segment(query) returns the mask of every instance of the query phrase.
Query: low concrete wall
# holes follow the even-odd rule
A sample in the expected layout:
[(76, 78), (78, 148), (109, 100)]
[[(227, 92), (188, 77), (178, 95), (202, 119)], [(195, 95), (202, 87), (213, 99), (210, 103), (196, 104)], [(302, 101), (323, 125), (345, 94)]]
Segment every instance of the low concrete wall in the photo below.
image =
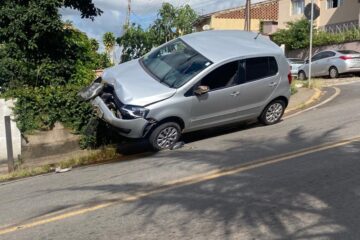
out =
[[(10, 100), (6, 101), (4, 99), (0, 99), (0, 163), (5, 163), (7, 158), (7, 153), (6, 138), (5, 127), (4, 116), (10, 116), (12, 115), (12, 111), (11, 109), (14, 105), (14, 101)], [(16, 125), (16, 123), (12, 121), (11, 124), (12, 137), (14, 158), (15, 160), (21, 153), (21, 135), (19, 130)]]
[[(352, 50), (359, 51), (360, 53), (360, 41), (356, 41), (352, 42), (349, 42), (341, 44), (328, 45), (324, 46), (316, 47), (313, 48), (313, 52), (314, 54), (320, 51), (329, 50), (334, 50), (338, 49), (345, 50)], [(288, 51), (286, 52), (286, 56), (292, 58), (299, 58), (304, 59), (308, 58), (309, 53), (309, 49), (307, 48), (305, 49), (300, 49)]]
[(56, 123), (53, 129), (49, 131), (38, 131), (33, 134), (26, 136), (26, 141), (27, 142), (23, 141), (23, 152), (22, 156), (25, 165), (33, 165), (57, 162), (73, 157), (79, 153), (83, 152), (79, 146), (79, 136), (73, 134), (67, 129), (63, 127), (60, 123)]

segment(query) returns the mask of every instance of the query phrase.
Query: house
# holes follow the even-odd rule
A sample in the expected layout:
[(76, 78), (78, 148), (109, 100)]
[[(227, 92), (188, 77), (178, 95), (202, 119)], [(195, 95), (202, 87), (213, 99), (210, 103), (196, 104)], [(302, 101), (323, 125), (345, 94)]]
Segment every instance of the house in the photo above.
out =
[[(244, 30), (245, 24), (245, 6), (243, 6), (238, 8), (216, 12), (200, 16), (194, 24), (195, 31), (200, 31), (212, 29), (219, 30)], [(251, 31), (261, 32), (265, 34), (271, 34), (277, 30), (277, 23), (279, 6), (278, 5), (278, 0), (268, 0), (262, 2), (251, 4), (250, 10), (251, 16)]]
[[(331, 32), (340, 32), (355, 27), (360, 28), (360, 0), (313, 0), (319, 6), (320, 10), (320, 14), (319, 18), (315, 20), (315, 25), (320, 29)], [(279, 0), (279, 8), (278, 29), (285, 29), (287, 26), (287, 22), (294, 21), (304, 17), (304, 9), (307, 4), (311, 3), (311, 0)]]

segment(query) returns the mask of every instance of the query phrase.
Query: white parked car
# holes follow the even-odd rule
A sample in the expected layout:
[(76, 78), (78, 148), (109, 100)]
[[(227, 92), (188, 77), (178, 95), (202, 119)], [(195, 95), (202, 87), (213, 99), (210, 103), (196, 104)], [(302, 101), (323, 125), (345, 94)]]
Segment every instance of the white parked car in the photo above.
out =
[[(312, 57), (312, 76), (315, 77), (324, 76), (328, 76), (331, 78), (337, 78), (340, 74), (349, 73), (360, 73), (360, 53), (356, 51), (352, 50), (334, 50), (330, 51), (323, 51), (316, 54)], [(298, 74), (298, 78), (301, 80), (305, 80), (309, 75), (309, 65), (307, 60), (305, 64), (299, 67)]]
[(289, 63), (292, 76), (296, 76), (297, 78), (298, 74), (299, 68), (300, 67), (305, 63), (305, 61), (299, 58), (287, 58), (287, 59)]

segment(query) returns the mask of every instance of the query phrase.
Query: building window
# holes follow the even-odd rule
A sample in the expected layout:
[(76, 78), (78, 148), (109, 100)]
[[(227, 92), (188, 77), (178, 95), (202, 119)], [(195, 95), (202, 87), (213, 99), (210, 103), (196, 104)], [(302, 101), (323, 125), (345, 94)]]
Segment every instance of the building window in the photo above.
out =
[(336, 8), (342, 5), (343, 4), (343, 0), (327, 0), (327, 7), (328, 9), (332, 8)]
[(296, 15), (303, 14), (304, 12), (304, 7), (305, 5), (304, 0), (293, 0), (291, 1), (292, 5), (292, 15)]

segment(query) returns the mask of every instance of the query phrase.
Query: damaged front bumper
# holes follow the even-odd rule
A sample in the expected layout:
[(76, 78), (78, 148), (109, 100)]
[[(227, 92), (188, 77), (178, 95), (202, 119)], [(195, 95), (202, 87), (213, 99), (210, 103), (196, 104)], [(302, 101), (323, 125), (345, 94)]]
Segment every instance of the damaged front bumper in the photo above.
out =
[(109, 124), (116, 128), (121, 135), (131, 138), (143, 138), (154, 124), (155, 121), (146, 119), (135, 115), (130, 111), (126, 107), (117, 97), (112, 86), (102, 83), (101, 78), (98, 78), (89, 86), (80, 91), (79, 95), (83, 100), (88, 101), (93, 105), (96, 113), (98, 117), (102, 119)]
[(98, 116), (99, 117), (111, 125), (117, 128), (118, 129), (120, 134), (127, 137), (132, 138), (140, 138), (144, 137), (146, 131), (146, 127), (151, 123), (149, 121), (143, 118), (129, 119), (122, 119), (115, 116), (113, 112), (109, 109), (101, 97), (97, 96), (94, 100), (90, 101), (95, 108)]

